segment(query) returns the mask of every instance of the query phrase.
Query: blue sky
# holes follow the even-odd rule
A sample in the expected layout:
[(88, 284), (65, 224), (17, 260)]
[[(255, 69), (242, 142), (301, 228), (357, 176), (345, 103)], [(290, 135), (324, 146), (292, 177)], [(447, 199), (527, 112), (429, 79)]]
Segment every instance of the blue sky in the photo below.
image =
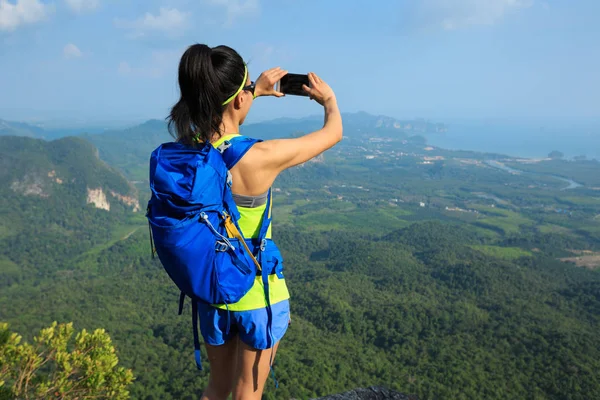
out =
[[(232, 45), (249, 63), (253, 79), (264, 69), (278, 65), (298, 74), (314, 70), (333, 86), (343, 111), (363, 111), (403, 118), (423, 117), (441, 120), (445, 118), (600, 118), (600, 2), (596, 0), (281, 0), (51, 0), (0, 0), (0, 118), (72, 125), (133, 122), (153, 118), (164, 118), (177, 96), (177, 61), (186, 47), (194, 42)], [(301, 116), (320, 112), (317, 105), (303, 98), (288, 97), (281, 99), (258, 99), (248, 121), (252, 122), (284, 116)]]

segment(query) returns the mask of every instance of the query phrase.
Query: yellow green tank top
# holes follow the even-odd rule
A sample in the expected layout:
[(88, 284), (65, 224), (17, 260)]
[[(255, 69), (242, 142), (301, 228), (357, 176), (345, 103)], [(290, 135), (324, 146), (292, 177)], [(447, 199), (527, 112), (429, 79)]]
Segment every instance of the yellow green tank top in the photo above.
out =
[[(260, 275), (255, 278), (255, 281), (251, 289), (236, 303), (225, 305), (212, 305), (218, 308), (234, 311), (247, 311), (267, 307), (262, 277)], [(241, 232), (246, 238), (258, 238), (263, 215), (266, 208), (266, 204), (251, 208), (238, 206), (238, 210), (240, 214), (240, 218), (238, 222)], [(268, 276), (269, 282), (269, 293), (271, 305), (289, 299), (290, 295), (284, 279), (279, 279), (275, 273)], [(219, 146), (225, 141), (239, 135), (240, 134), (230, 134), (223, 136), (212, 144), (215, 148)], [(266, 236), (268, 239), (272, 239), (271, 224), (268, 228)]]

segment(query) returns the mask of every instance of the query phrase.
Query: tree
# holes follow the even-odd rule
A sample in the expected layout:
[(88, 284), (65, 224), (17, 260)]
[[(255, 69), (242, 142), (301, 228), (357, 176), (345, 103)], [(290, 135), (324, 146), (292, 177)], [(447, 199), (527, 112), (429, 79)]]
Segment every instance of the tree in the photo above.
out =
[(7, 323), (0, 323), (0, 399), (25, 399), (42, 398), (81, 399), (97, 398), (126, 399), (130, 397), (126, 387), (134, 380), (132, 371), (118, 366), (118, 359), (110, 338), (104, 329), (96, 329), (93, 333), (89, 333), (84, 329), (76, 335), (74, 343), (70, 343), (74, 332), (73, 323), (61, 324), (54, 323), (49, 327), (41, 330), (39, 335), (34, 338), (34, 344), (22, 343), (22, 337), (16, 333), (9, 331)]
[(548, 156), (549, 158), (554, 159), (561, 159), (565, 156), (564, 155), (562, 152), (554, 150), (555, 151), (550, 152)]

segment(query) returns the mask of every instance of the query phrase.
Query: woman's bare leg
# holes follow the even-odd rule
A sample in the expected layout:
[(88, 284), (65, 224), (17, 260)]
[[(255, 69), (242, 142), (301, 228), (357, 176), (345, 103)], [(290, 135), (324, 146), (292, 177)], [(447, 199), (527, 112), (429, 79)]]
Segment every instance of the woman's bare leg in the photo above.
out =
[(205, 344), (210, 365), (210, 370), (209, 383), (200, 400), (226, 400), (229, 395), (232, 391), (236, 372), (239, 338), (237, 335), (224, 344), (219, 346), (213, 346)]
[(247, 345), (240, 340), (238, 347), (237, 369), (234, 388), (233, 389), (233, 400), (260, 400), (262, 396), (265, 384), (270, 372), (270, 367), (271, 355), (274, 361), (279, 342), (276, 344), (273, 349), (257, 350)]

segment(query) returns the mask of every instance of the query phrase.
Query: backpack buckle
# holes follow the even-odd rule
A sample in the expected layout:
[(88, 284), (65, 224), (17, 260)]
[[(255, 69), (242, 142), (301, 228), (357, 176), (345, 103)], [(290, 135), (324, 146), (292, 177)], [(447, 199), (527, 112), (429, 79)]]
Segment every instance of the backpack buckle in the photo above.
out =
[(225, 140), (222, 144), (217, 147), (217, 149), (221, 154), (230, 147), (231, 147), (231, 142), (227, 140)]
[(220, 241), (216, 241), (215, 244), (215, 250), (218, 252), (225, 252), (229, 249), (229, 245), (225, 243)]
[(267, 240), (266, 239), (262, 239), (260, 245), (260, 251), (265, 251), (267, 243)]

